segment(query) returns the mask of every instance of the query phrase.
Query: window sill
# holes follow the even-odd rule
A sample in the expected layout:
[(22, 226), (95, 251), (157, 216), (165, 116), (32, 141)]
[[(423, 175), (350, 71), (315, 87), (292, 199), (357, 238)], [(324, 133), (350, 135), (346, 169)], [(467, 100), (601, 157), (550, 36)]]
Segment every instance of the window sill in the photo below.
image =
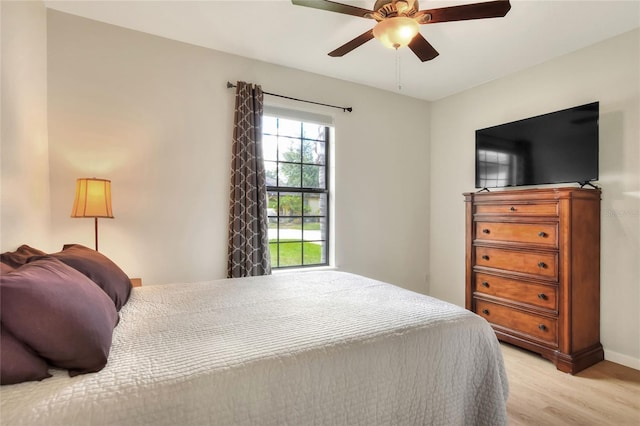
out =
[(337, 266), (332, 266), (327, 266), (310, 267), (298, 268), (275, 269), (271, 270), (274, 275), (290, 273), (308, 272), (317, 271), (323, 271), (338, 270)]

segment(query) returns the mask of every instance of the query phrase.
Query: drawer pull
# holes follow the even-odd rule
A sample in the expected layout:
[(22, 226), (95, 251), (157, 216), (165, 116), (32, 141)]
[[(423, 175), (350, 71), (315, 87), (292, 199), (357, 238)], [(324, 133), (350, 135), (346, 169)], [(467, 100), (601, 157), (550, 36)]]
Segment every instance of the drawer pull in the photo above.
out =
[(538, 236), (544, 238), (548, 236), (548, 234), (542, 231), (538, 233)]
[(516, 210), (516, 208), (512, 206), (510, 207), (510, 211), (515, 212)]
[(547, 268), (547, 264), (543, 262), (539, 262), (538, 265), (538, 267), (543, 268)]
[(543, 293), (539, 293), (538, 296), (539, 299), (543, 300), (547, 300), (548, 298), (548, 296), (547, 295)]
[(489, 256), (487, 255), (482, 255), (482, 259), (487, 261), (489, 260)]
[(490, 230), (485, 228), (484, 230), (483, 228), (482, 232), (485, 234), (489, 234), (490, 232)]
[(543, 324), (539, 324), (539, 327), (538, 325), (539, 330), (543, 331), (547, 331), (549, 329)]
[(482, 312), (483, 314), (488, 315), (489, 315), (489, 310), (487, 309), (483, 309)]
[(489, 288), (490, 284), (487, 282), (485, 281), (481, 283), (482, 286), (486, 288)]

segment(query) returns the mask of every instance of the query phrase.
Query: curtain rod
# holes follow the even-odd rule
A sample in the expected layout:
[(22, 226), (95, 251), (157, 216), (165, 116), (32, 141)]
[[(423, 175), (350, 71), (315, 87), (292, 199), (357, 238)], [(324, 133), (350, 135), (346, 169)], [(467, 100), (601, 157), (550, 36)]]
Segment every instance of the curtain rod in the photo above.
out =
[[(341, 109), (345, 112), (352, 112), (353, 108), (351, 107), (346, 107), (338, 106), (327, 104), (306, 100), (296, 98), (278, 94), (266, 92), (263, 92), (264, 94), (283, 98), (296, 101), (302, 102), (319, 105), (334, 108)], [(227, 81), (227, 88), (233, 88), (237, 87), (237, 86)]]

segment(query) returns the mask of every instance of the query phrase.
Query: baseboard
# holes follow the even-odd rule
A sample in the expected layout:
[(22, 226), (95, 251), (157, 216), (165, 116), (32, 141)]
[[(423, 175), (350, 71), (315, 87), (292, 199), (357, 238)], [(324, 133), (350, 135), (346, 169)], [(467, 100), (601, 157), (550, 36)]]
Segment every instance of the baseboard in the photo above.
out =
[(607, 349), (603, 352), (605, 353), (605, 360), (609, 361), (629, 367), (640, 371), (640, 359), (634, 358), (630, 356), (622, 354)]

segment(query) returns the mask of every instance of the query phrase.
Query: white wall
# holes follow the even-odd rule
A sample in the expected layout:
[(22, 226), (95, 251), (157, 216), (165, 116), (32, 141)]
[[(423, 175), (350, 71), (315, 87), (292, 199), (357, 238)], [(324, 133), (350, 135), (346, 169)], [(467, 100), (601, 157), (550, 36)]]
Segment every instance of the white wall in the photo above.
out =
[(474, 130), (594, 101), (600, 101), (600, 185), (603, 189), (601, 231), (601, 336), (606, 358), (640, 369), (640, 77), (640, 30), (631, 32), (505, 78), (433, 103), (431, 114), (430, 215), (430, 295), (464, 306), (464, 209), (462, 192), (474, 191)]
[(49, 250), (50, 207), (47, 125), (46, 11), (41, 2), (4, 2), (0, 3), (1, 27), (1, 90), (0, 199), (0, 251), (9, 251), (24, 243)]
[(267, 96), (264, 102), (334, 115), (336, 128), (335, 161), (336, 263), (342, 269), (393, 282), (414, 290), (426, 292), (428, 207), (427, 200), (429, 134), (421, 124), (429, 121), (429, 106), (426, 102), (329, 78), (230, 55), (100, 23), (51, 10), (48, 14), (49, 137), (50, 149), (53, 239), (58, 246), (71, 241), (93, 246), (92, 220), (69, 218), (76, 178), (93, 176), (111, 179), (115, 220), (100, 220), (100, 250), (116, 261), (131, 276), (140, 276), (146, 284), (223, 278), (226, 274), (227, 220), (234, 91), (226, 88), (226, 82), (241, 80), (261, 84), (265, 91), (337, 105), (353, 106), (352, 113), (284, 101)]

